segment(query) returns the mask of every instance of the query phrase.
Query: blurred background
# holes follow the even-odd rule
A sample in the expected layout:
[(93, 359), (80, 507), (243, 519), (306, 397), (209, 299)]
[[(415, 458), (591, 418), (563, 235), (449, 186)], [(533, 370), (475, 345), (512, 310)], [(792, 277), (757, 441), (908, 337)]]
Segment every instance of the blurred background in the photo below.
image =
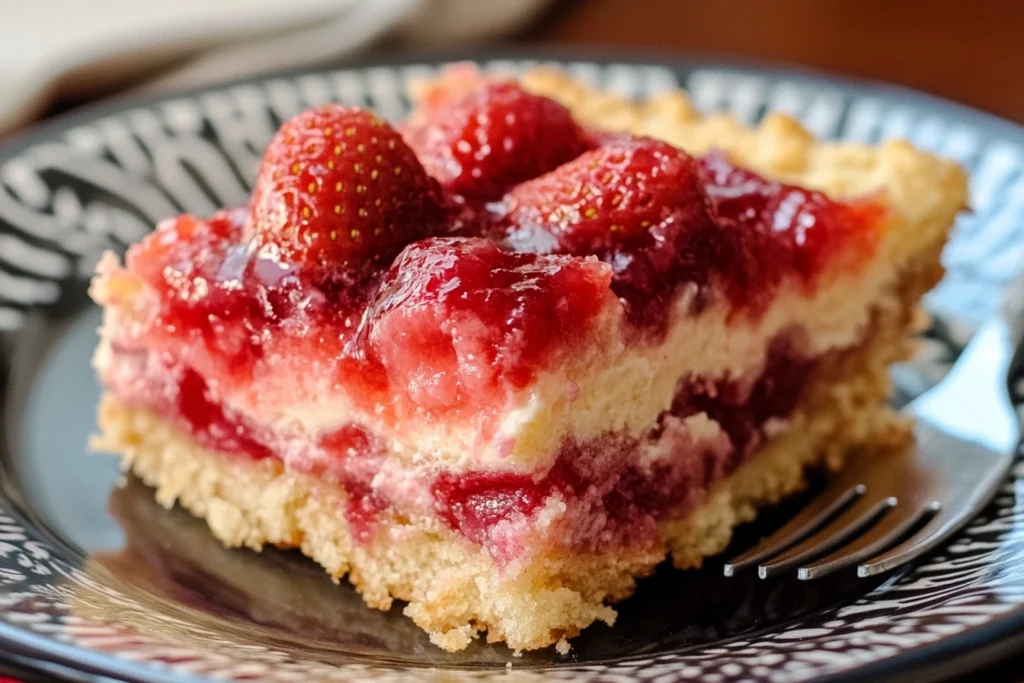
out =
[(0, 137), (61, 112), (120, 93), (164, 91), (190, 87), (274, 69), (336, 62), (355, 54), (510, 44), (721, 55), (795, 65), (901, 84), (957, 100), (1019, 122), (1024, 122), (1024, 0), (929, 0), (925, 3), (878, 0), (296, 0), (275, 3), (262, 0), (87, 0), (4, 0), (0, 8)]

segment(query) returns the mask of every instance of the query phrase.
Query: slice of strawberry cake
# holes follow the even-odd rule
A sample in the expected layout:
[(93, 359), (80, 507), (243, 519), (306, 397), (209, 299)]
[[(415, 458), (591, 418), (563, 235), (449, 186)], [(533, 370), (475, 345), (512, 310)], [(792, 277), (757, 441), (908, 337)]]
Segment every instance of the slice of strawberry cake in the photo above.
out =
[(372, 607), (407, 601), (405, 612), (444, 649), (462, 649), (480, 632), (517, 650), (559, 645), (596, 620), (613, 622), (613, 604), (667, 556), (684, 569), (725, 548), (734, 527), (802, 485), (805, 468), (904, 437), (905, 432), (886, 406), (889, 364), (906, 356), (920, 298), (940, 277), (939, 255), (954, 217), (965, 204), (966, 182), (958, 167), (894, 141), (875, 149), (847, 143), (819, 144), (791, 119), (775, 115), (750, 130), (725, 117), (700, 118), (678, 91), (638, 104), (590, 90), (556, 72), (538, 71), (515, 83), (460, 67), (419, 88), (416, 112), (397, 131), (372, 113), (332, 104), (286, 121), (267, 149), (249, 205), (207, 217), (171, 217), (128, 253), (123, 267), (113, 255), (103, 261), (91, 291), (106, 313), (95, 363), (105, 387), (96, 447), (114, 452), (170, 506), (175, 501), (202, 518), (226, 545), (297, 547), (337, 578), (347, 575)]

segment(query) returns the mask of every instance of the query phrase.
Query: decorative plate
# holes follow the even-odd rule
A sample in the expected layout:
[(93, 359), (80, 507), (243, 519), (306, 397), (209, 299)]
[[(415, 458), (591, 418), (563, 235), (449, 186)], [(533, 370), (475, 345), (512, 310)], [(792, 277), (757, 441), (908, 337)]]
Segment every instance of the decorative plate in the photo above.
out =
[[(98, 392), (89, 363), (99, 316), (84, 297), (84, 282), (103, 248), (122, 248), (141, 237), (156, 220), (183, 210), (203, 214), (244, 199), (265, 145), (281, 120), (328, 99), (373, 107), (389, 118), (403, 115), (407, 80), (433, 72), (441, 59), (285, 74), (156, 100), (125, 102), (55, 121), (0, 149), (0, 328), (4, 328), (0, 537), (0, 670), (19, 670), (22, 676), (182, 681), (206, 678), (277, 681), (407, 680), (426, 676), (459, 679), (650, 681), (747, 681), (862, 680), (906, 676), (921, 680), (954, 673), (1012, 651), (1024, 638), (1024, 465), (1015, 469), (992, 505), (955, 540), (908, 571), (870, 582), (843, 575), (827, 581), (723, 579), (716, 563), (699, 572), (660, 571), (623, 605), (616, 628), (591, 627), (565, 659), (547, 651), (516, 657), (502, 647), (476, 645), (454, 656), (441, 652), (399, 612), (370, 611), (348, 585), (336, 586), (319, 569), (293, 553), (226, 551), (189, 515), (159, 508), (135, 479), (116, 488), (119, 475), (114, 459), (85, 455)], [(927, 301), (936, 318), (925, 354), (897, 372), (902, 401), (939, 380), (979, 321), (996, 307), (1001, 287), (1024, 262), (1024, 130), (984, 114), (895, 88), (719, 63), (556, 59), (584, 79), (634, 96), (683, 85), (703, 109), (725, 109), (750, 122), (771, 108), (792, 112), (819, 136), (872, 141), (899, 135), (962, 162), (972, 173), (973, 213), (963, 216), (945, 256), (948, 275)], [(480, 58), (488, 66), (518, 70), (539, 60)]]

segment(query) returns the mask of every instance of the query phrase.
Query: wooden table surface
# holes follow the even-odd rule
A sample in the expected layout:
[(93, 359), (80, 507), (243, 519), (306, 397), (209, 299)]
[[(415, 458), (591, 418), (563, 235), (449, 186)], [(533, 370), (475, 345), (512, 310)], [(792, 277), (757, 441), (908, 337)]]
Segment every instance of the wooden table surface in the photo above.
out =
[(893, 82), (937, 94), (1024, 123), (1024, 0), (674, 0), (563, 0), (529, 32), (528, 39), (549, 44), (590, 45), (716, 53), (802, 65), (844, 74)]

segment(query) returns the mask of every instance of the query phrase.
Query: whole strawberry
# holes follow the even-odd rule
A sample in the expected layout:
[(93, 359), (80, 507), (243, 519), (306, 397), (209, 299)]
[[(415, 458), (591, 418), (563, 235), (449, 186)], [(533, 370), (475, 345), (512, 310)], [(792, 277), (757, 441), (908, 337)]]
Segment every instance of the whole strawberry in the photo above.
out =
[(479, 86), (449, 99), (437, 94), (412, 117), (402, 132), (427, 169), (448, 191), (468, 199), (488, 200), (499, 198), (515, 184), (539, 176), (576, 157), (590, 147), (590, 139), (565, 107), (547, 98), (526, 92), (514, 83), (480, 78)]
[(732, 250), (731, 236), (719, 231), (710, 213), (710, 205), (695, 160), (679, 148), (657, 140), (620, 135), (607, 138), (599, 148), (586, 153), (547, 174), (516, 186), (504, 199), (505, 238), (516, 250), (596, 256), (613, 267), (612, 288), (626, 306), (628, 315), (637, 322), (664, 318), (669, 298), (681, 283), (706, 284), (712, 265)]
[(548, 174), (518, 185), (505, 198), (507, 217), (514, 230), (544, 231), (553, 239), (552, 250), (582, 255), (600, 254), (658, 243), (680, 231), (707, 222), (708, 202), (695, 160), (683, 151), (667, 143), (651, 139), (618, 136)]
[(372, 262), (387, 262), (407, 244), (429, 234), (442, 219), (439, 189), (399, 134), (372, 112), (331, 104), (304, 112), (283, 124), (266, 150), (252, 196), (247, 230), (261, 253), (322, 277), (363, 267)]

